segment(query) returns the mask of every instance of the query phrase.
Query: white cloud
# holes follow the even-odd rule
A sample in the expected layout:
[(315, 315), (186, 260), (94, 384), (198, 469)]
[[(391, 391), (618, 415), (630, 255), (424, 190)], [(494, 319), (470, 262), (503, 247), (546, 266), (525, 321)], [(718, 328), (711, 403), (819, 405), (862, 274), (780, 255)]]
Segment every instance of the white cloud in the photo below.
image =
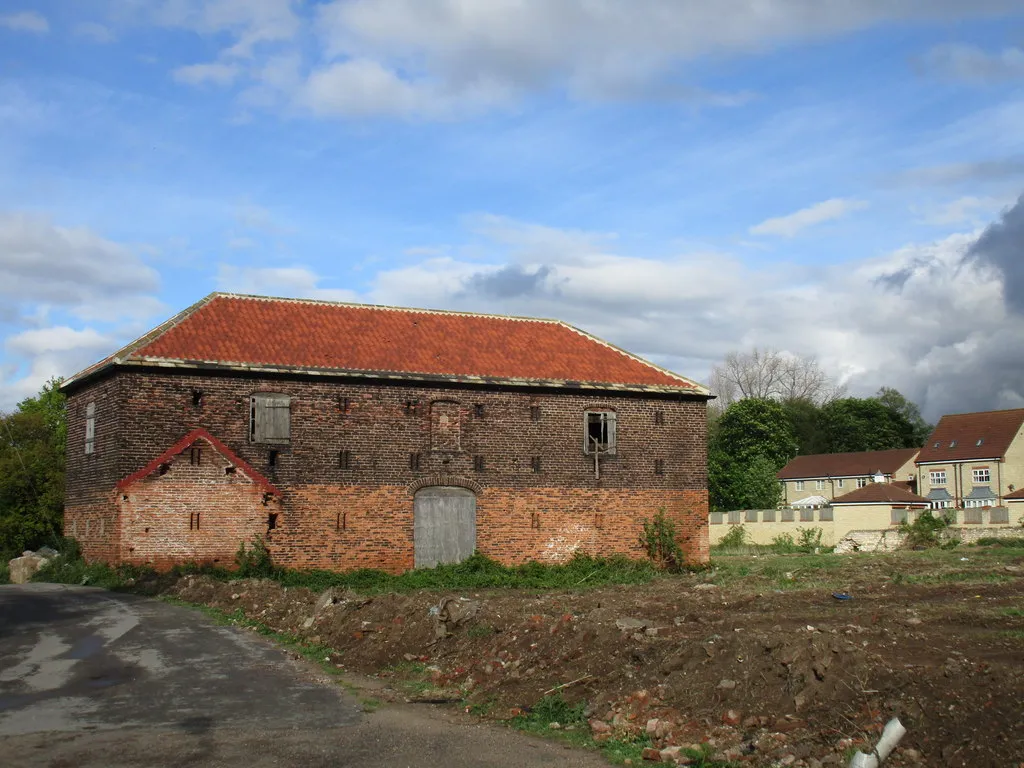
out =
[(14, 31), (29, 32), (41, 34), (46, 34), (49, 30), (49, 25), (47, 19), (42, 15), (33, 11), (23, 11), (8, 14), (0, 15), (0, 27), (6, 28)]
[(257, 267), (239, 267), (221, 263), (218, 268), (217, 282), (218, 290), (248, 294), (341, 301), (358, 301), (358, 294), (352, 290), (324, 288), (319, 285), (322, 278), (307, 268), (302, 266), (265, 268)]
[(295, 9), (297, 2), (289, 0), (159, 0), (139, 6), (145, 16), (161, 25), (186, 28), (205, 34), (229, 34), (235, 40), (225, 53), (244, 57), (251, 56), (258, 45), (290, 40), (300, 31), (301, 23)]
[(106, 44), (115, 41), (116, 37), (113, 31), (108, 27), (96, 22), (84, 22), (77, 24), (74, 28), (74, 34), (97, 44)]
[(988, 52), (978, 47), (961, 44), (947, 44), (934, 47), (923, 57), (921, 63), (925, 70), (954, 79), (979, 82), (1024, 78), (1024, 49), (1016, 47), (1009, 47), (997, 52)]
[(112, 320), (122, 317), (145, 317), (160, 309), (153, 296), (160, 282), (156, 271), (144, 263), (129, 247), (106, 239), (87, 229), (59, 227), (44, 217), (23, 213), (0, 212), (0, 296), (8, 308), (40, 304), (62, 308), (82, 318)]
[(188, 65), (176, 68), (172, 73), (175, 80), (192, 85), (199, 85), (207, 83), (223, 86), (231, 85), (241, 72), (240, 66), (232, 63), (212, 62), (208, 63)]
[(834, 198), (816, 204), (788, 215), (763, 221), (750, 229), (750, 233), (756, 235), (772, 235), (791, 238), (809, 227), (829, 221), (841, 218), (852, 212), (866, 208), (868, 204), (864, 201)]
[(992, 215), (1011, 203), (1013, 199), (992, 197), (965, 196), (937, 206), (924, 209), (914, 209), (919, 215), (919, 222), (935, 226), (952, 226), (965, 225), (979, 226), (985, 221), (991, 219)]
[(725, 253), (625, 254), (610, 234), (566, 231), (494, 217), (471, 220), (465, 247), (453, 246), (452, 251), (487, 255), (487, 262), (449, 256), (429, 255), (418, 263), (378, 273), (368, 297), (375, 302), (561, 318), (693, 378), (703, 378), (726, 351), (758, 345), (815, 356), (856, 395), (869, 395), (883, 385), (895, 386), (922, 405), (930, 419), (942, 413), (1007, 406), (1024, 395), (1024, 319), (1008, 309), (1002, 295), (1003, 280), (998, 270), (962, 261), (979, 233), (957, 234), (935, 242), (912, 245), (880, 257), (810, 270), (783, 263), (754, 268)]

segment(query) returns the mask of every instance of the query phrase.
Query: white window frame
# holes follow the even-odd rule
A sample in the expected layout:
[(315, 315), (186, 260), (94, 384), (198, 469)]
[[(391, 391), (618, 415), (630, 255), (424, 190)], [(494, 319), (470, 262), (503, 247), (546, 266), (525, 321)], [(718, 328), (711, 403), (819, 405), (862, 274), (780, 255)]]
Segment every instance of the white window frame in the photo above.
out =
[(815, 489), (818, 490), (824, 490), (825, 488), (825, 481), (820, 479), (815, 481)]
[(85, 414), (85, 433), (84, 450), (85, 454), (93, 454), (95, 451), (95, 417), (96, 405), (94, 401), (87, 404)]
[(801, 492), (805, 490), (804, 484), (804, 480), (795, 481), (795, 491)]
[(842, 478), (838, 478), (836, 482), (837, 487), (841, 489), (844, 488), (845, 483), (845, 479)]
[(855, 479), (856, 487), (857, 489), (865, 487), (869, 484), (869, 478), (860, 477)]
[(933, 470), (929, 472), (929, 484), (933, 486), (945, 486), (947, 483), (947, 474), (946, 470)]
[(603, 438), (597, 445), (600, 455), (615, 455), (617, 451), (617, 415), (615, 411), (609, 410), (588, 410), (584, 412), (583, 429), (583, 446), (585, 455), (594, 455), (595, 444), (590, 435), (591, 424), (600, 424), (600, 431)]
[(972, 469), (972, 478), (974, 484), (987, 484), (991, 483), (991, 475), (990, 468), (984, 468)]
[(291, 431), (290, 418), (290, 397), (280, 393), (261, 392), (250, 395), (250, 442), (268, 444), (289, 444)]

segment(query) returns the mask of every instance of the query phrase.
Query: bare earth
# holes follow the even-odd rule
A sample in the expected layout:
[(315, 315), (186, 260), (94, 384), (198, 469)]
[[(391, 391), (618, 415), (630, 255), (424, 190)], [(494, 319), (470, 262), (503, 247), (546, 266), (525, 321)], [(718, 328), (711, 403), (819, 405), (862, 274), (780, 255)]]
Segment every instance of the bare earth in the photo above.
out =
[[(715, 572), (664, 578), (647, 585), (544, 593), (509, 590), (367, 596), (337, 591), (317, 613), (318, 594), (265, 581), (218, 582), (203, 576), (185, 577), (169, 587), (170, 595), (236, 613), (333, 648), (331, 662), (348, 672), (374, 676), (391, 686), (391, 699), (451, 699), (495, 719), (513, 716), (562, 683), (566, 700), (588, 702), (588, 714), (624, 734), (643, 732), (652, 718), (656, 746), (710, 743), (720, 758), (751, 765), (845, 765), (852, 751), (874, 743), (887, 719), (897, 715), (909, 730), (891, 766), (1024, 766), (1024, 550), (963, 548), (948, 552), (912, 552), (889, 555), (736, 557), (720, 559)], [(466, 598), (452, 608), (469, 616), (446, 624), (447, 637), (437, 639), (438, 620), (429, 613), (445, 597)], [(850, 601), (832, 597), (848, 591)]]

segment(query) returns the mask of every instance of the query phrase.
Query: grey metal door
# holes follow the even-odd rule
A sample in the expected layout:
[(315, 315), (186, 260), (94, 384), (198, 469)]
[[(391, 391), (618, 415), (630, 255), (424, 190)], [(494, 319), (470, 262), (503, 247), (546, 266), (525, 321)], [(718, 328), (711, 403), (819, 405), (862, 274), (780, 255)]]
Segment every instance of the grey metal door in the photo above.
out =
[(414, 531), (415, 567), (432, 567), (442, 563), (454, 563), (464, 561), (475, 551), (476, 533), (476, 498), (473, 492), (464, 488), (435, 486), (422, 489), (416, 494), (414, 504)]

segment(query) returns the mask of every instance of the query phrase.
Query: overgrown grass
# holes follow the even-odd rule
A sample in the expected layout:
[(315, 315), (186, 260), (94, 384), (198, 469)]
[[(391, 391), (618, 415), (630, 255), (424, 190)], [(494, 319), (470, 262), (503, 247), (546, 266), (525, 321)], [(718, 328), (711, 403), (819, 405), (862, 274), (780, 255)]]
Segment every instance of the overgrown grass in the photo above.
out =
[(974, 545), (980, 547), (1008, 548), (1019, 549), (1024, 549), (1024, 537), (984, 537), (978, 539)]
[(1016, 618), (1017, 617), (1024, 617), (1024, 608), (1009, 607), (1001, 610), (1000, 612), (1003, 616)]
[(137, 582), (139, 578), (153, 572), (149, 569), (126, 565), (112, 567), (103, 563), (87, 563), (81, 559), (69, 559), (65, 554), (52, 559), (32, 576), (32, 581), (91, 586), (112, 590), (123, 590), (129, 588)]

